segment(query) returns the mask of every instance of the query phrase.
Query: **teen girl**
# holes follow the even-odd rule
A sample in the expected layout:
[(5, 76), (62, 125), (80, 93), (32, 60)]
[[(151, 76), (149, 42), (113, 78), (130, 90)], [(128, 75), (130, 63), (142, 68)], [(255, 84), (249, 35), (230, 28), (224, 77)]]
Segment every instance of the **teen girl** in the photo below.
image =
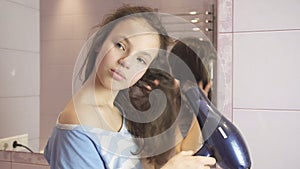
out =
[[(81, 168), (86, 169), (123, 168), (127, 169), (134, 168), (154, 168), (155, 166), (145, 164), (137, 154), (138, 148), (136, 143), (133, 139), (133, 135), (127, 130), (126, 123), (126, 117), (124, 117), (122, 108), (115, 103), (115, 99), (120, 90), (126, 89), (135, 84), (144, 74), (153, 60), (157, 58), (161, 50), (165, 50), (167, 46), (167, 34), (161, 24), (159, 19), (152, 9), (144, 7), (133, 7), (125, 6), (120, 8), (114, 13), (106, 18), (103, 23), (99, 28), (88, 40), (81, 52), (81, 55), (85, 55), (82, 68), (79, 72), (84, 74), (82, 86), (74, 94), (72, 98), (58, 117), (57, 123), (50, 138), (45, 148), (44, 154), (52, 169), (56, 169), (60, 168), (67, 169)], [(188, 168), (208, 168), (216, 162), (213, 158), (206, 157), (192, 156), (193, 151), (183, 151), (171, 157), (161, 168), (165, 169)]]

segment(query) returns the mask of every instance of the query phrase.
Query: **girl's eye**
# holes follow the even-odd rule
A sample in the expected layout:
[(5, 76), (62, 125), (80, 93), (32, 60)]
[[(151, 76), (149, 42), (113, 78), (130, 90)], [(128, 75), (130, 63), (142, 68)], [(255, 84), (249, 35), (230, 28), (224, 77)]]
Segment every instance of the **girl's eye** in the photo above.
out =
[(138, 57), (137, 59), (139, 63), (140, 62), (144, 64), (146, 64), (146, 61), (142, 58)]
[(118, 42), (117, 44), (116, 42), (116, 47), (124, 51), (125, 51), (125, 45), (120, 42)]

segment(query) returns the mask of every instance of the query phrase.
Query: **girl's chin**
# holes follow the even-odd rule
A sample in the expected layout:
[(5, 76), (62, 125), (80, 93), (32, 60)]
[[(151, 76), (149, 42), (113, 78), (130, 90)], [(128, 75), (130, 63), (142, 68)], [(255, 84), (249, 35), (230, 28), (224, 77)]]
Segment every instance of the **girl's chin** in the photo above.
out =
[(126, 84), (120, 83), (115, 81), (115, 82), (112, 83), (108, 86), (112, 89), (110, 90), (116, 91), (126, 89), (130, 87), (128, 84)]

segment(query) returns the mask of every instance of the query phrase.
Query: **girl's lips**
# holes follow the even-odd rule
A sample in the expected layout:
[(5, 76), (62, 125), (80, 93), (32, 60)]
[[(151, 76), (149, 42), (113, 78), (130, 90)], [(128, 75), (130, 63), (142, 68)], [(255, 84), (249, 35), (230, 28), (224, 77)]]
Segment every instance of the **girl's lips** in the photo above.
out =
[(113, 78), (118, 81), (126, 80), (126, 79), (125, 75), (121, 72), (115, 69), (110, 69), (110, 71), (112, 75)]

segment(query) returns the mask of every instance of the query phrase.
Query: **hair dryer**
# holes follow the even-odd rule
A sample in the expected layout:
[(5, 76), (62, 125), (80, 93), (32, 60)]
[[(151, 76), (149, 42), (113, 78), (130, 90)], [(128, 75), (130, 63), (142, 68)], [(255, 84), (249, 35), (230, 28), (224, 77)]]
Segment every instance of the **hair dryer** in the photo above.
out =
[(209, 156), (215, 157), (218, 164), (224, 169), (250, 169), (251, 165), (251, 162), (248, 150), (242, 136), (235, 125), (232, 123), (217, 110), (214, 105), (210, 102), (202, 91), (199, 87), (194, 85), (193, 87), (189, 87), (183, 90), (185, 97), (195, 113), (196, 113), (198, 122), (202, 130), (202, 134), (204, 139), (203, 147), (194, 155)]

